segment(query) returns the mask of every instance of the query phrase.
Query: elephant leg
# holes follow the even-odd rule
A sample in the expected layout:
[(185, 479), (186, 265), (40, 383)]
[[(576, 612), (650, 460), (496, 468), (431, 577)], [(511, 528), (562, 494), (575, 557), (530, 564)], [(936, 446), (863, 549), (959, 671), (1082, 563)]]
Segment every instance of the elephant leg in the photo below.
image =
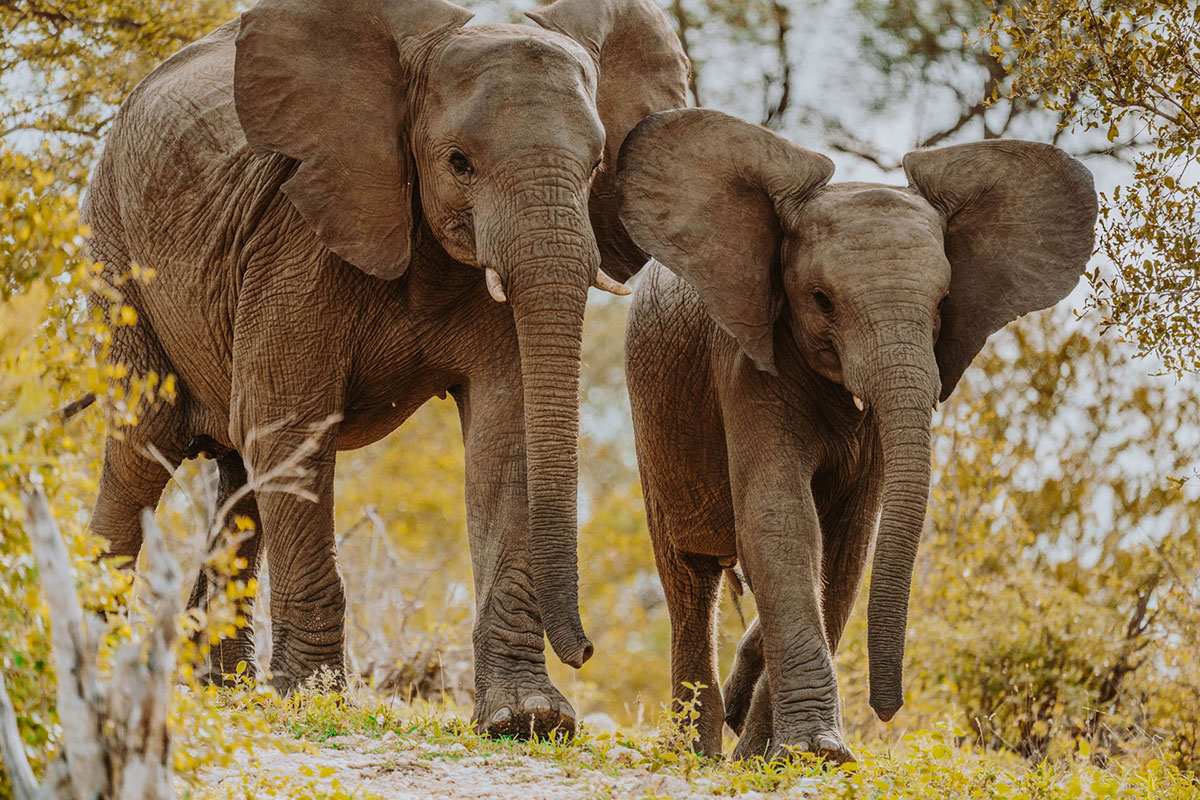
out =
[(748, 688), (747, 694), (749, 695), (743, 726), (738, 730), (740, 737), (732, 757), (739, 760), (760, 757), (767, 757), (772, 749), (772, 738), (773, 720), (771, 698), (766, 675), (761, 673)]
[[(309, 421), (285, 425), (245, 425), (246, 436), (232, 430), (233, 438), (259, 479), (275, 486), (258, 492), (256, 497), (271, 588), (269, 609), (271, 614), (273, 647), (270, 665), (273, 683), (281, 694), (288, 694), (313, 675), (327, 669), (339, 686), (345, 681), (345, 592), (336, 554), (333, 496), (336, 430), (324, 422), (327, 414), (300, 417)], [(246, 419), (286, 419), (285, 413), (265, 414), (248, 413)]]
[[(835, 653), (857, 594), (863, 573), (877, 514), (877, 497), (872, 493), (856, 490), (844, 503), (823, 518), (824, 542), (822, 569), (824, 591), (822, 608), (827, 638), (831, 652)], [(749, 732), (755, 725), (762, 726), (766, 720), (766, 740), (770, 735), (770, 701), (765, 679), (761, 679), (765, 668), (761, 621), (756, 617), (739, 644), (732, 668), (723, 688), (726, 711), (726, 723), (743, 738), (739, 743), (739, 750), (747, 756), (764, 754), (758, 743), (763, 734)], [(753, 701), (755, 710), (754, 721), (748, 721)]]
[(762, 629), (759, 619), (755, 618), (739, 643), (729, 677), (725, 681), (722, 692), (725, 704), (725, 721), (734, 732), (741, 736), (755, 691), (765, 667), (762, 645)]
[(738, 555), (755, 596), (762, 632), (763, 654), (772, 712), (772, 756), (785, 754), (790, 749), (813, 752), (837, 761), (853, 758), (842, 738), (838, 691), (834, 665), (825, 632), (821, 604), (822, 532), (812, 491), (813, 464), (807, 462), (802, 444), (776, 425), (777, 414), (728, 414), (731, 449), (731, 486), (735, 507)]
[[(322, 270), (303, 258), (292, 262), (282, 257), (273, 267), (246, 272), (234, 326), (229, 438), (233, 449), (241, 454), (254, 485), (270, 587), (269, 610), (272, 630), (271, 681), (281, 694), (288, 694), (312, 676), (328, 670), (337, 686), (345, 683), (346, 597), (336, 551), (334, 512), (334, 475), (339, 426), (347, 396), (350, 333), (336, 330), (334, 322), (350, 312), (332, 283), (337, 272)], [(307, 270), (315, 279), (275, 283), (292, 270)]]
[[(658, 571), (666, 599), (671, 625), (671, 669), (673, 708), (679, 710), (694, 698), (699, 700), (699, 718), (695, 721), (697, 738), (691, 744), (696, 751), (710, 757), (720, 756), (722, 745), (722, 730), (725, 714), (720, 687), (716, 656), (716, 613), (723, 569), (714, 557), (679, 552), (672, 543), (669, 517), (655, 500), (652, 490), (646, 497), (647, 517)], [(685, 684), (704, 687), (697, 692)]]
[[(142, 543), (141, 512), (144, 508), (155, 509), (165, 486), (184, 457), (186, 432), (183, 408), (186, 401), (182, 389), (174, 403), (157, 400), (138, 410), (138, 423), (113, 429), (105, 442), (103, 465), (98, 494), (89, 528), (108, 542), (108, 557), (127, 557), (130, 568), (134, 565)], [(152, 373), (164, 377), (174, 372), (150, 331), (139, 326), (121, 326), (114, 330), (110, 360), (126, 366), (128, 377), (122, 380), (127, 395), (132, 378)]]
[(134, 567), (142, 542), (141, 511), (146, 508), (154, 509), (180, 460), (177, 449), (158, 448), (169, 461), (169, 467), (143, 452), (145, 446), (135, 437), (109, 436), (105, 442), (104, 460), (98, 493), (89, 525), (91, 531), (101, 536), (108, 544), (107, 557), (129, 559), (124, 566)]
[[(257, 665), (254, 642), (253, 603), (252, 599), (241, 612), (245, 624), (237, 629), (235, 636), (222, 639), (210, 648), (205, 671), (199, 676), (203, 682), (222, 683), (225, 676), (235, 674), (239, 662), (245, 662), (247, 677), (254, 677)], [(235, 578), (246, 581), (257, 577), (261, 559), (261, 520), (255, 495), (250, 491), (234, 502), (225, 518), (222, 528), (215, 531), (206, 548), (208, 555), (222, 547), (227, 533), (236, 531), (235, 517), (245, 517), (253, 523), (253, 529), (241, 532), (235, 555), (248, 565)], [(232, 497), (247, 484), (247, 476), (241, 455), (232, 451), (217, 458), (218, 482), (216, 505), (218, 510), (225, 507)], [(207, 608), (210, 595), (221, 588), (205, 568), (201, 566), (188, 604), (189, 608)], [(197, 644), (204, 640), (208, 633), (202, 631), (197, 634)]]
[(543, 626), (540, 618), (529, 560), (529, 532), (523, 400), (518, 378), (510, 376), (472, 382), (468, 390), (456, 390), (454, 396), (459, 405), (465, 447), (467, 522), (476, 596), (476, 618), (473, 634), (476, 698), (471, 724), (483, 734), (523, 738), (549, 735), (554, 731), (574, 733), (577, 713), (551, 682), (546, 671)]

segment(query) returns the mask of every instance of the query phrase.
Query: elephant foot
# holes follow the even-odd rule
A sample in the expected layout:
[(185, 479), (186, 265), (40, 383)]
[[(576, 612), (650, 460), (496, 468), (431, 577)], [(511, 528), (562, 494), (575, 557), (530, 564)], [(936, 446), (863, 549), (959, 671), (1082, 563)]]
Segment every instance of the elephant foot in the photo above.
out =
[(343, 649), (340, 639), (323, 644), (330, 650), (327, 654), (317, 655), (298, 646), (288, 630), (275, 625), (273, 629), (274, 639), (270, 668), (272, 685), (281, 696), (286, 697), (311, 681), (318, 690), (336, 692), (344, 690), (347, 684), (347, 674)]
[(768, 761), (786, 761), (801, 753), (806, 753), (822, 758), (825, 762), (835, 764), (851, 763), (857, 761), (838, 732), (824, 731), (789, 738), (787, 744), (769, 741), (766, 748), (769, 753)]
[(288, 697), (298, 690), (311, 684), (317, 692), (343, 692), (347, 686), (347, 674), (344, 664), (332, 663), (313, 668), (280, 672), (276, 668), (273, 661), (270, 681), (271, 685), (281, 697)]
[(845, 743), (840, 734), (832, 731), (824, 730), (780, 739), (770, 736), (755, 735), (755, 731), (749, 731), (739, 740), (731, 757), (736, 760), (743, 760), (761, 757), (768, 761), (786, 761), (801, 753), (806, 753), (822, 758), (828, 763), (841, 764), (857, 761), (852, 752)]
[[(200, 685), (233, 688), (248, 682), (253, 683), (257, 677), (257, 666), (253, 653), (229, 663), (212, 663), (197, 670), (196, 678)], [(238, 673), (238, 663), (244, 663), (245, 667)]]
[(555, 734), (571, 736), (576, 732), (576, 713), (568, 701), (553, 686), (546, 684), (529, 687), (507, 687), (490, 689), (477, 701), (472, 720), (473, 727), (482, 734), (494, 737), (507, 737), (521, 739), (548, 738)]
[[(225, 639), (212, 646), (204, 664), (197, 667), (196, 678), (202, 685), (211, 685), (233, 687), (248, 681), (255, 681), (257, 674), (257, 661), (253, 639), (249, 636), (242, 636), (237, 638)], [(239, 665), (244, 665), (239, 673)]]

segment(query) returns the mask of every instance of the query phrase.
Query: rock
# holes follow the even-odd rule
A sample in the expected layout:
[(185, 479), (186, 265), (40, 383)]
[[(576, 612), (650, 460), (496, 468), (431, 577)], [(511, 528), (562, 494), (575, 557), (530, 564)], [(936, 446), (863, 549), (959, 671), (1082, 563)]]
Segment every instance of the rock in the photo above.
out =
[(391, 743), (396, 741), (399, 739), (399, 735), (393, 730), (387, 730), (379, 740), (382, 743)]
[(622, 746), (615, 746), (610, 748), (606, 752), (607, 758), (613, 763), (618, 764), (633, 765), (643, 758), (639, 752), (630, 748)]
[(585, 716), (582, 721), (582, 725), (593, 732), (608, 733), (616, 732), (618, 728), (617, 724), (609, 715), (598, 712), (594, 712)]
[(786, 796), (790, 798), (814, 797), (818, 797), (822, 794), (822, 789), (830, 789), (829, 784), (824, 783), (821, 779), (815, 778), (803, 778), (797, 780), (795, 784), (787, 790)]
[(666, 796), (682, 798), (689, 796), (692, 792), (692, 788), (688, 782), (676, 776), (655, 774), (637, 781), (631, 788), (630, 795), (634, 797), (649, 796)]

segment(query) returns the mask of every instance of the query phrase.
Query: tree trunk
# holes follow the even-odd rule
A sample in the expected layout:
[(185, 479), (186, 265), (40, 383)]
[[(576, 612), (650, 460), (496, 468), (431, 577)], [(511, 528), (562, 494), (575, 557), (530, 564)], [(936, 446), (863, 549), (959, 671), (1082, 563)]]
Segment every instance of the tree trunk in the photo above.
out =
[(64, 720), (62, 754), (49, 768), (45, 784), (37, 786), (21, 744), (15, 713), (0, 675), (0, 751), (17, 800), (40, 800), (44, 798), (169, 800), (176, 797), (167, 723), (174, 667), (175, 618), (181, 611), (181, 576), (150, 510), (143, 511), (142, 523), (150, 567), (146, 577), (153, 620), (148, 643), (129, 641), (117, 650), (112, 678), (101, 684), (97, 668), (97, 643), (75, 593), (68, 551), (42, 491), (22, 494), (27, 513), (27, 530), (50, 614), (53, 650), (59, 683), (57, 696), (59, 717)]

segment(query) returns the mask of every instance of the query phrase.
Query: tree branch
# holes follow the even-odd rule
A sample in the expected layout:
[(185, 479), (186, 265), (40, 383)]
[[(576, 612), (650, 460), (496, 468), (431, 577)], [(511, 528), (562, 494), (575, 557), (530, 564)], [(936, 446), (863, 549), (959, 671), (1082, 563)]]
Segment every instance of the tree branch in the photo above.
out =
[(697, 106), (703, 105), (697, 86), (697, 69), (690, 52), (690, 42), (691, 22), (681, 0), (672, 0), (670, 11), (675, 18), (681, 47), (689, 65), (688, 76), (688, 84), (694, 101)]
[(776, 103), (769, 105), (762, 124), (766, 127), (774, 129), (781, 125), (788, 109), (791, 93), (791, 64), (787, 41), (791, 29), (789, 9), (777, 0), (773, 0), (772, 8), (776, 24), (777, 35), (775, 43), (780, 69), (781, 93)]

